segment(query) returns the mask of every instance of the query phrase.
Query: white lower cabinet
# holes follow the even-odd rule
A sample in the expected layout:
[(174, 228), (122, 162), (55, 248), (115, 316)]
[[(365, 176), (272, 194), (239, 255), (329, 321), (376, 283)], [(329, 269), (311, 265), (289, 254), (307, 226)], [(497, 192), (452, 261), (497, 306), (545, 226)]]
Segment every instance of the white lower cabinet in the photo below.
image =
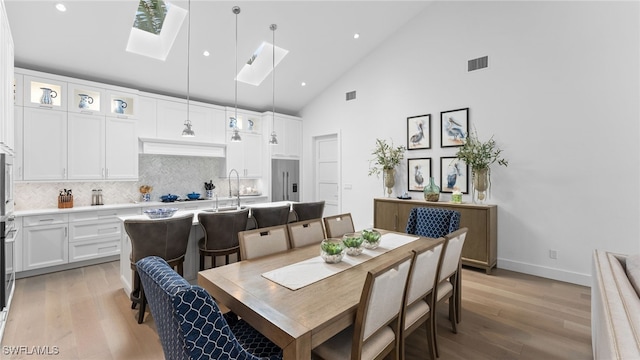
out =
[[(140, 208), (134, 208), (78, 211), (67, 214), (57, 214), (26, 216), (22, 217), (21, 248), (22, 259), (19, 272), (67, 264), (117, 255), (121, 253), (121, 240), (124, 230), (118, 216), (140, 215)], [(20, 250), (17, 246), (16, 251)]]
[(51, 215), (42, 215), (23, 217), (23, 262), (22, 267), (24, 271), (64, 264), (68, 263), (68, 218), (66, 214), (55, 214)]

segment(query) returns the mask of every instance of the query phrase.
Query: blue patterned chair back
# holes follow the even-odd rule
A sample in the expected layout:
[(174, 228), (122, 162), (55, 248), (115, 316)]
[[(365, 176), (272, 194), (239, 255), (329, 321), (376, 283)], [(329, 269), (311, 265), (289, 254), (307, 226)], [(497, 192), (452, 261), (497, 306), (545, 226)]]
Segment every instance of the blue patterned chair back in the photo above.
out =
[(460, 214), (458, 211), (439, 208), (425, 207), (418, 207), (411, 210), (406, 228), (406, 233), (416, 235), (433, 238), (437, 238), (442, 237), (459, 229), (460, 221)]
[[(246, 331), (232, 329), (213, 299), (203, 288), (191, 285), (182, 277), (178, 274), (160, 257), (151, 256), (139, 260), (136, 265), (140, 276), (143, 288), (153, 315), (166, 359), (170, 360), (187, 359), (220, 359), (257, 360), (262, 358), (253, 355), (245, 349), (236, 336), (248, 336), (253, 340), (261, 336), (257, 331), (247, 326), (243, 327)], [(259, 346), (267, 347), (274, 344), (265, 339)], [(282, 356), (271, 356), (270, 359), (278, 359)]]

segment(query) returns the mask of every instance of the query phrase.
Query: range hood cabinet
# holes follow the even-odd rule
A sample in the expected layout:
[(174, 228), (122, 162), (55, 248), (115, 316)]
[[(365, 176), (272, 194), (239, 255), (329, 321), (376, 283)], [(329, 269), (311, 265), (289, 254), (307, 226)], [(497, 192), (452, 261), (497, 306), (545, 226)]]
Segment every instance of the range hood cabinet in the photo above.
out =
[(224, 158), (226, 151), (226, 144), (220, 144), (189, 141), (172, 140), (153, 138), (139, 138), (139, 154), (146, 154), (171, 155), (213, 157)]

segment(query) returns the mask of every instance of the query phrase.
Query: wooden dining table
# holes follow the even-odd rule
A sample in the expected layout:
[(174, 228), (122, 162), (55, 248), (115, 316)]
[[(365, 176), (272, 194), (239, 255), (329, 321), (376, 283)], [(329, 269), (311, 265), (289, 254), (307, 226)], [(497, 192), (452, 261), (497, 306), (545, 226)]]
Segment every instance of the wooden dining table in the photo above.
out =
[(198, 284), (209, 292), (219, 304), (226, 306), (281, 348), (285, 360), (310, 359), (312, 349), (354, 323), (356, 313), (367, 272), (380, 265), (400, 256), (425, 243), (434, 247), (444, 240), (420, 237), (416, 240), (401, 246), (326, 278), (296, 290), (291, 290), (262, 276), (264, 273), (319, 256), (319, 244), (311, 245), (264, 257), (242, 261), (198, 272)]

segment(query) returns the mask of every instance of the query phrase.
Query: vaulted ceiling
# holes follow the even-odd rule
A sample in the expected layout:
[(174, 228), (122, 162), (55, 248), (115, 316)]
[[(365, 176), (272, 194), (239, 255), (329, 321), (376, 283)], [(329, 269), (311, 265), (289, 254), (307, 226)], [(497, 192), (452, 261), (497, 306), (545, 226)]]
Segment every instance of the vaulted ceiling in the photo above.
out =
[[(59, 0), (66, 5), (67, 12), (56, 11), (56, 1), (5, 0), (7, 11), (15, 45), (15, 62), (17, 67), (43, 71), (134, 88), (151, 92), (183, 97), (187, 95), (187, 68), (190, 74), (189, 91), (191, 99), (232, 106), (234, 102), (235, 50), (235, 16), (231, 10), (234, 5), (242, 7), (238, 19), (238, 68), (239, 70), (263, 41), (271, 42), (273, 33), (269, 28), (270, 24), (277, 24), (275, 44), (290, 51), (276, 69), (275, 107), (277, 112), (297, 115), (301, 109), (333, 82), (354, 66), (419, 12), (427, 7), (431, 1), (235, 1), (191, 0), (190, 4), (183, 0), (171, 1), (184, 9), (191, 7), (191, 38), (188, 45), (188, 18), (180, 29), (172, 49), (165, 62), (125, 51), (139, 0)], [(259, 87), (238, 82), (238, 107), (258, 111), (272, 110), (272, 78), (270, 74)], [(202, 56), (207, 49), (211, 56)], [(187, 67), (187, 48), (190, 57)], [(355, 32), (361, 35), (354, 40)]]

